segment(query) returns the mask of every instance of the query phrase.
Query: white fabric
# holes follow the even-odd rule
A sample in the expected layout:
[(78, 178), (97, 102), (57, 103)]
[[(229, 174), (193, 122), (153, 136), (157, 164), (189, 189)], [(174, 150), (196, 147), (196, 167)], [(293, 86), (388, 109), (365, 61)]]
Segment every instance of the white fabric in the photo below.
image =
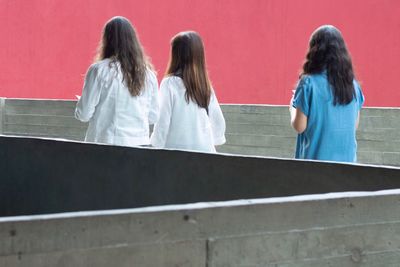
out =
[(75, 112), (75, 117), (84, 122), (90, 121), (86, 134), (85, 141), (127, 146), (146, 145), (150, 144), (149, 135), (149, 124), (153, 124), (157, 121), (159, 113), (158, 92), (158, 84), (156, 76), (152, 71), (148, 70), (146, 75), (145, 86), (140, 95), (135, 97), (131, 95), (125, 83), (118, 63), (110, 65), (110, 59), (105, 59), (90, 66), (86, 75), (82, 95), (77, 104)]
[(213, 91), (208, 109), (210, 113), (207, 115), (206, 109), (200, 107), (192, 101), (187, 102), (185, 98), (186, 89), (182, 79), (175, 76), (163, 78), (160, 87), (160, 97), (161, 101), (159, 121), (156, 124), (151, 139), (151, 144), (156, 147), (165, 148), (171, 148), (192, 150), (206, 152), (216, 152), (214, 145), (221, 145), (225, 143), (225, 121), (220, 107)]

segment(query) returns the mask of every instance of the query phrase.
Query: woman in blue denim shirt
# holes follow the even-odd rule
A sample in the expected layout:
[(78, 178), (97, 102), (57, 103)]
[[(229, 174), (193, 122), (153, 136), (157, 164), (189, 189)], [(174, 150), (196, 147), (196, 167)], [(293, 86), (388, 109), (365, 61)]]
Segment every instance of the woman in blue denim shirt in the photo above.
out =
[(356, 132), (359, 120), (359, 114), (365, 99), (358, 83), (355, 79), (351, 59), (340, 31), (332, 26), (326, 25), (320, 27), (312, 34), (307, 55), (300, 78), (290, 108), (292, 126), (298, 133), (295, 158), (348, 162), (357, 162), (356, 153), (357, 149)]

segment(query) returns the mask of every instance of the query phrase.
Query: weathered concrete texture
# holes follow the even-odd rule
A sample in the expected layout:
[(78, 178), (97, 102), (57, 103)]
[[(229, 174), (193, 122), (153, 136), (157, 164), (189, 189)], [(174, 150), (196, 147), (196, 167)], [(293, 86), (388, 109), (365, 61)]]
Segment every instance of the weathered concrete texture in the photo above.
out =
[(36, 216), (0, 218), (0, 266), (99, 266), (205, 266), (209, 267), (234, 266), (308, 267), (341, 266), (395, 267), (400, 261), (400, 190), (372, 193), (344, 193), (252, 200), (243, 200), (214, 203), (205, 203), (136, 209)]
[[(205, 245), (205, 241), (195, 241), (169, 242), (164, 242), (148, 244), (133, 245), (125, 244), (117, 244), (111, 246), (72, 250), (32, 254), (19, 254), (8, 256), (0, 256), (0, 266), (8, 266), (13, 267), (15, 266), (66, 267), (109, 266), (127, 267), (136, 266), (164, 266), (168, 267), (185, 266), (202, 267), (206, 266)], [(38, 238), (37, 242), (42, 241)]]
[[(296, 135), (289, 122), (288, 106), (254, 105), (222, 105), (223, 112), (227, 123), (227, 143), (217, 149), (220, 152), (249, 155), (254, 155), (293, 158), (295, 149)], [(0, 134), (62, 138), (74, 140), (83, 140), (85, 133), (86, 125), (75, 120), (73, 116), (76, 101), (47, 100), (2, 99), (4, 106), (0, 112), (3, 116), (3, 122), (0, 126)], [(358, 143), (358, 162), (364, 163), (400, 166), (400, 108), (364, 108), (361, 113), (360, 127), (357, 133)]]
[[(330, 228), (322, 228), (302, 230), (293, 230), (289, 232), (282, 232), (262, 234), (257, 234), (253, 236), (235, 237), (220, 239), (210, 242), (210, 247), (213, 254), (209, 256), (214, 266), (229, 266), (233, 262), (239, 266), (250, 266), (256, 264), (256, 266), (262, 266), (285, 263), (285, 265), (296, 264), (299, 258), (303, 264), (314, 261), (323, 255), (323, 259), (318, 261), (326, 264), (330, 262), (342, 262), (342, 264), (368, 263), (369, 258), (375, 258), (376, 254), (387, 253), (399, 253), (400, 237), (399, 238), (400, 223), (385, 223), (350, 226), (342, 226)], [(381, 260), (382, 264), (387, 262)], [(215, 260), (212, 259), (216, 256)]]

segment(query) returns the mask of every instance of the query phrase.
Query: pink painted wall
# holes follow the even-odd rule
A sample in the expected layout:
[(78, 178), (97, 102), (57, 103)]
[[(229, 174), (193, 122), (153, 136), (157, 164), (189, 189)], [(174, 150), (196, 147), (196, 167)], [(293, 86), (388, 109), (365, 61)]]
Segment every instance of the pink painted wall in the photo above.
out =
[(400, 1), (396, 0), (170, 0), (71, 0), (67, 1), (55, 0), (0, 0), (0, 96), (7, 97), (73, 99), (76, 94), (80, 94), (84, 75), (93, 58), (104, 23), (112, 16), (121, 15), (130, 19), (135, 26), (142, 42), (153, 62), (161, 79), (167, 63), (169, 51), (169, 41), (176, 32), (190, 29), (198, 31), (204, 38), (210, 75), (220, 101), (224, 103), (250, 103), (287, 104), (305, 54), (309, 37), (315, 28), (323, 24), (332, 24), (341, 29), (348, 44), (359, 79), (362, 83), (368, 106), (400, 106), (400, 91), (397, 80), (400, 74)]

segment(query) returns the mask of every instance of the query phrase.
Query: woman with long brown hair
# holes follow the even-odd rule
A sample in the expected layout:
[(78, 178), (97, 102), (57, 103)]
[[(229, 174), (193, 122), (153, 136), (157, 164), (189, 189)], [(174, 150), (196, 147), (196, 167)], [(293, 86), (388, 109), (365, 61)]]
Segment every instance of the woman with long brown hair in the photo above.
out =
[(82, 95), (77, 104), (74, 117), (84, 122), (89, 122), (86, 134), (85, 141), (131, 146), (150, 144), (149, 133), (149, 124), (154, 124), (158, 118), (159, 111), (158, 100), (158, 84), (155, 73), (152, 71), (152, 67), (145, 54), (134, 29), (129, 20), (123, 17), (114, 17), (106, 23), (104, 27), (96, 62), (90, 66), (87, 72), (83, 89)]
[(356, 153), (357, 149), (356, 132), (358, 125), (360, 110), (365, 100), (359, 84), (355, 78), (351, 58), (341, 33), (338, 29), (330, 25), (325, 25), (320, 27), (312, 34), (302, 73), (291, 104), (291, 123), (294, 129), (298, 132), (296, 152), (296, 158), (334, 161), (357, 162)]
[(154, 147), (183, 149), (207, 152), (215, 152), (215, 146), (225, 143), (225, 121), (213, 89), (209, 80), (206, 67), (203, 43), (200, 36), (195, 32), (190, 31), (177, 34), (171, 41), (171, 51), (169, 64), (164, 78), (160, 86), (161, 102), (160, 117), (155, 126), (151, 139), (151, 143)]

